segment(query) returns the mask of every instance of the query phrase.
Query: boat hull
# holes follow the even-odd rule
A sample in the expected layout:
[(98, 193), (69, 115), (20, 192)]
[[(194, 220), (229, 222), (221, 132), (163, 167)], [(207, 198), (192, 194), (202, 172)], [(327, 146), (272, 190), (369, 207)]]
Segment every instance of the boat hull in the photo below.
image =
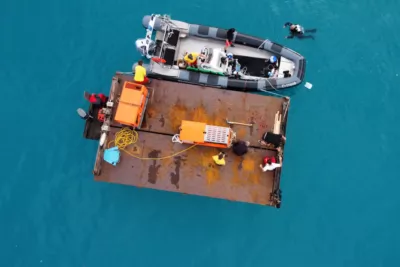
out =
[[(288, 48), (274, 42), (256, 37), (237, 32), (234, 36), (233, 43), (253, 48), (258, 48), (287, 59), (293, 62), (295, 67), (291, 76), (286, 78), (273, 78), (253, 80), (246, 80), (223, 76), (179, 69), (171, 72), (162, 73), (153, 71), (149, 64), (145, 64), (147, 71), (147, 75), (151, 78), (161, 79), (165, 80), (223, 88), (238, 91), (253, 91), (274, 90), (283, 89), (295, 86), (303, 82), (306, 68), (306, 61), (304, 57), (298, 53)], [(226, 37), (227, 30), (219, 28), (195, 24), (190, 24), (183, 22), (174, 20), (178, 25), (182, 25), (187, 35), (189, 36), (212, 39), (221, 41), (222, 46), (224, 44)], [(157, 31), (163, 31), (162, 23), (161, 19), (156, 18), (153, 29)], [(142, 24), (144, 28), (148, 28), (151, 17), (150, 15), (143, 16)]]

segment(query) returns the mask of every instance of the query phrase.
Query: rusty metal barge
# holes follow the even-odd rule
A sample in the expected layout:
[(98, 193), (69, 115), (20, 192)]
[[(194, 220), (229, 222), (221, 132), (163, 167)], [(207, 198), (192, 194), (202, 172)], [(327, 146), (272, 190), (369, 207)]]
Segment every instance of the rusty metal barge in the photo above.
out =
[[(94, 179), (98, 181), (155, 189), (256, 204), (272, 206), (279, 208), (281, 204), (280, 180), (282, 168), (277, 168), (272, 171), (263, 172), (260, 166), (266, 156), (274, 157), (278, 154), (277, 150), (264, 148), (259, 142), (262, 135), (268, 131), (285, 135), (290, 99), (213, 88), (154, 79), (149, 86), (133, 85), (132, 76), (117, 72), (113, 78), (109, 94), (104, 104), (91, 104), (85, 119), (84, 138), (95, 140), (99, 143), (93, 171)], [(248, 152), (242, 156), (235, 155), (229, 145), (218, 136), (221, 132), (231, 134), (230, 139), (249, 141)], [(112, 147), (119, 151), (119, 159), (113, 164), (105, 160), (105, 153)], [(225, 166), (217, 166), (211, 157), (223, 151), (227, 154)], [(136, 103), (128, 103), (135, 98), (132, 94), (136, 94), (141, 100)], [(129, 140), (121, 138), (127, 131), (131, 133)], [(206, 136), (209, 131), (214, 131), (214, 139)], [(196, 129), (206, 129), (196, 134)], [(283, 157), (283, 145), (280, 152)]]

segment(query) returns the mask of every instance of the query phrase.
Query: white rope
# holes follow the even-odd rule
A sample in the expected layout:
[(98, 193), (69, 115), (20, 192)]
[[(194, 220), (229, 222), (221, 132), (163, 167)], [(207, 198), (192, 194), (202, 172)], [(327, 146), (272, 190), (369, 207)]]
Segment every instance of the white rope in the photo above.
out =
[(175, 143), (179, 143), (183, 144), (183, 143), (180, 139), (179, 134), (175, 134), (172, 138), (172, 142)]
[(284, 119), (286, 116), (286, 114), (288, 110), (290, 103), (290, 97), (288, 101), (288, 102), (286, 106), (286, 107), (283, 117)]
[(259, 50), (265, 43), (269, 41), (268, 39), (265, 39), (257, 49)]
[(276, 93), (263, 89), (257, 89), (263, 92), (278, 96), (283, 98), (284, 97), (288, 97), (277, 93)]
[(233, 144), (236, 140), (236, 132), (233, 131), (231, 127), (230, 129), (231, 137), (230, 141), (228, 145), (228, 148), (232, 147)]
[(271, 83), (268, 78), (266, 79), (267, 81), (270, 85), (275, 91), (278, 91)]
[(283, 118), (285, 118), (287, 112), (290, 104), (290, 97), (286, 96), (276, 93), (266, 90), (262, 89), (259, 89), (260, 91), (274, 95), (278, 96), (279, 97), (285, 98), (286, 97), (288, 98), (288, 102), (286, 108), (284, 112), (284, 114)]

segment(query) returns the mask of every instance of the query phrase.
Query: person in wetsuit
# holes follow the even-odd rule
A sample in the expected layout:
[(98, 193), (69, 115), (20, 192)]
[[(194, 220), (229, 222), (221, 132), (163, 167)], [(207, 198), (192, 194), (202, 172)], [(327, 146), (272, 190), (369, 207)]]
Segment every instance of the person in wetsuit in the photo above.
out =
[(267, 131), (269, 132), (264, 133), (261, 140), (258, 140), (258, 142), (262, 145), (266, 146), (270, 148), (277, 149), (275, 150), (280, 151), (282, 146), (286, 141), (286, 137), (284, 135), (280, 134), (274, 134), (273, 132)]
[(290, 22), (286, 22), (283, 27), (286, 28), (288, 25), (289, 27), (290, 35), (284, 38), (291, 39), (294, 37), (296, 37), (300, 39), (304, 39), (309, 38), (314, 39), (314, 36), (310, 35), (306, 35), (303, 33), (315, 33), (316, 31), (316, 29), (303, 29), (305, 28), (298, 24), (294, 24)]
[(227, 31), (227, 35), (225, 45), (225, 51), (226, 51), (228, 47), (234, 47), (233, 43), (234, 33), (236, 32), (235, 28), (232, 28)]

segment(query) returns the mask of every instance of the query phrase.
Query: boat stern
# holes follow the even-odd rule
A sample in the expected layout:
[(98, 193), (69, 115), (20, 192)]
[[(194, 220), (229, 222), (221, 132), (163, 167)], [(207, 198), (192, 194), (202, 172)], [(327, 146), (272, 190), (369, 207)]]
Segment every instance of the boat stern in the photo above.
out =
[(162, 20), (155, 16), (158, 16), (154, 14), (152, 15), (145, 15), (142, 19), (142, 25), (145, 29), (149, 29), (148, 28), (153, 17), (155, 19), (154, 22), (154, 26), (152, 27), (153, 29), (158, 31), (162, 29)]

